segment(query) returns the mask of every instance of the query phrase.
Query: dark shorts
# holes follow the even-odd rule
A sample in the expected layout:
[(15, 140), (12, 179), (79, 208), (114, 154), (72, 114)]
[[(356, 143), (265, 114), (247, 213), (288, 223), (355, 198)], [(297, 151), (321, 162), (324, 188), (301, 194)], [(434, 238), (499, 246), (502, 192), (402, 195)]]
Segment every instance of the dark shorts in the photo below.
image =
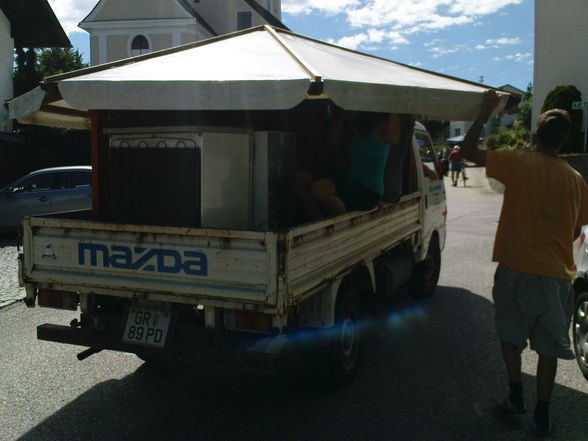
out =
[(456, 172), (461, 172), (463, 168), (463, 163), (461, 162), (452, 162), (451, 165), (451, 171)]
[(376, 207), (381, 198), (382, 197), (369, 188), (359, 183), (343, 178), (336, 183), (337, 191), (337, 195), (343, 202), (347, 211), (369, 211)]

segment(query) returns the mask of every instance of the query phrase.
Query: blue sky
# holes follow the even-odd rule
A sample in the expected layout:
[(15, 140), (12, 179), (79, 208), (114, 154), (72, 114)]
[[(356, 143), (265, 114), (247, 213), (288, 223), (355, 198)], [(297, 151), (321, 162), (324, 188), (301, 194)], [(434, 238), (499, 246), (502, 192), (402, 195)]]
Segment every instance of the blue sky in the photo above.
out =
[[(483, 77), (485, 84), (496, 86), (511, 84), (524, 90), (533, 77), (533, 0), (282, 0), (283, 20), (294, 32), (425, 69), (475, 81)], [(91, 9), (98, 0), (49, 0), (74, 45), (89, 59), (88, 35), (77, 28), (77, 24)]]

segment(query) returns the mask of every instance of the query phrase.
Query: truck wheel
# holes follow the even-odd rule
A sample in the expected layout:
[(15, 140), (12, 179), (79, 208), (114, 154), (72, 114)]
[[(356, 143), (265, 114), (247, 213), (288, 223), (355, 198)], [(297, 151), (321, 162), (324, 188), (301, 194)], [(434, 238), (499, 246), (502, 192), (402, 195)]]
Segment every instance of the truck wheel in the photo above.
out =
[(573, 322), (573, 333), (574, 347), (577, 361), (581, 371), (586, 379), (588, 380), (588, 292), (583, 292), (577, 298)]
[(344, 287), (338, 297), (335, 310), (335, 324), (330, 344), (330, 349), (328, 353), (330, 373), (329, 384), (336, 389), (340, 389), (350, 384), (357, 374), (359, 369), (362, 351), (361, 312), (360, 301), (358, 295), (350, 288)]
[(441, 254), (438, 236), (435, 233), (430, 240), (428, 251), (424, 260), (416, 265), (410, 285), (412, 295), (416, 298), (422, 299), (431, 297), (434, 293), (439, 279), (441, 263)]

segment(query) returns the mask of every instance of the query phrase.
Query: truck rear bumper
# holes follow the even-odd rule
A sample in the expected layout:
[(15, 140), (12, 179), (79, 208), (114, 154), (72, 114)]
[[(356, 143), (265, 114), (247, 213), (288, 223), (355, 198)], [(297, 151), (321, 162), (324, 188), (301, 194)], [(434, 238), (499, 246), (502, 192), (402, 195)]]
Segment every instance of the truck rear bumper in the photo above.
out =
[(198, 344), (168, 344), (164, 349), (145, 347), (122, 342), (119, 333), (88, 328), (76, 328), (68, 326), (49, 324), (44, 324), (37, 327), (37, 336), (39, 340), (70, 344), (91, 348), (95, 353), (104, 350), (111, 350), (135, 354), (144, 359), (150, 359), (177, 364), (198, 365), (203, 366), (218, 365), (236, 367), (271, 374), (277, 371), (278, 359), (284, 356), (287, 351), (288, 341), (287, 337), (269, 337), (260, 339), (250, 346), (244, 349), (222, 345), (225, 340), (223, 333), (213, 331), (201, 333)]

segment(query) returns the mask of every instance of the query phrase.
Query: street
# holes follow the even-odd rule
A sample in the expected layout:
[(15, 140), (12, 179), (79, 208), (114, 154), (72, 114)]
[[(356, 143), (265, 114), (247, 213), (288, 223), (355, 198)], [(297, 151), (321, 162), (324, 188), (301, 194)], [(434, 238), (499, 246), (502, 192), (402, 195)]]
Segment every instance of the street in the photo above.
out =
[[(446, 178), (449, 205), (448, 232), (439, 287), (433, 299), (395, 311), (369, 332), (360, 374), (351, 387), (339, 392), (326, 391), (301, 376), (268, 377), (232, 371), (158, 371), (143, 366), (143, 362), (133, 355), (104, 351), (80, 363), (75, 357), (83, 348), (36, 341), (36, 326), (43, 323), (67, 324), (77, 313), (26, 308), (22, 302), (0, 309), (0, 440), (224, 440), (489, 440), (531, 440), (530, 415), (508, 421), (496, 415), (492, 406), (506, 395), (508, 389), (494, 329), (491, 290), (495, 265), (489, 260), (502, 197), (488, 188), (483, 169), (468, 168), (468, 187), (452, 187)], [(557, 430), (550, 440), (582, 440), (588, 432), (588, 383), (581, 375), (575, 361), (561, 361), (552, 407)], [(525, 350), (523, 366), (527, 408), (534, 409), (535, 355)]]

